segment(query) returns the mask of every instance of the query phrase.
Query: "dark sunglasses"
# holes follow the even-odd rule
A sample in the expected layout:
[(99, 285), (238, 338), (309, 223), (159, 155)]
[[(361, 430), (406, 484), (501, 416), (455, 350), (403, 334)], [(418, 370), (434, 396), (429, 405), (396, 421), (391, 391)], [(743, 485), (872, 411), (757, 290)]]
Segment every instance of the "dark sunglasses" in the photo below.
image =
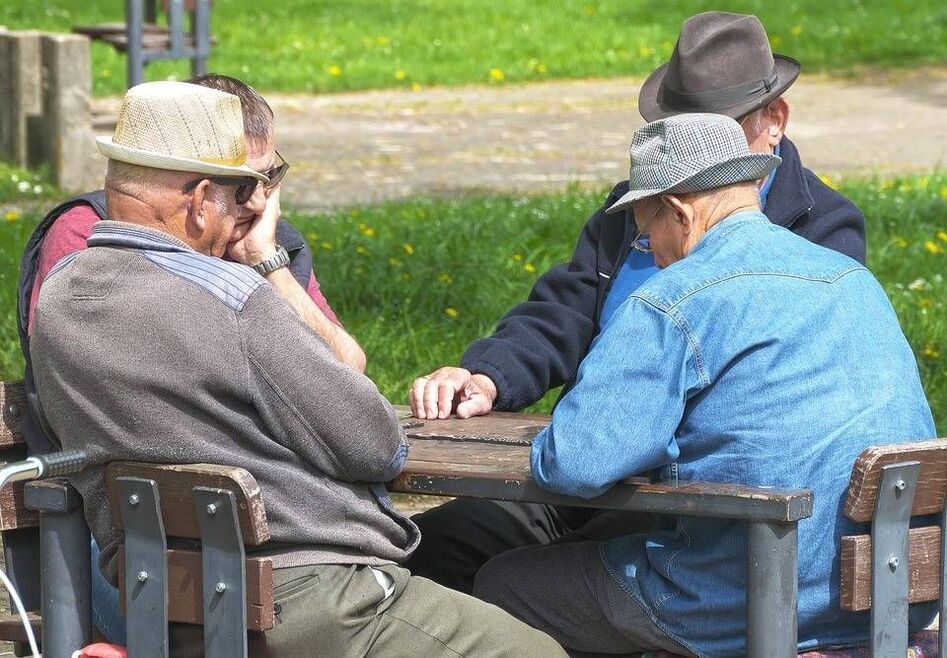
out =
[(262, 173), (269, 179), (269, 183), (264, 183), (264, 188), (268, 190), (276, 187), (287, 172), (290, 166), (288, 162), (280, 155), (278, 151), (274, 151), (278, 162), (272, 168)]
[(237, 205), (244, 205), (252, 196), (258, 183), (256, 179), (248, 177), (228, 177), (207, 176), (187, 182), (181, 191), (187, 193), (193, 191), (202, 180), (209, 180), (218, 185), (236, 187), (235, 194), (235, 198)]

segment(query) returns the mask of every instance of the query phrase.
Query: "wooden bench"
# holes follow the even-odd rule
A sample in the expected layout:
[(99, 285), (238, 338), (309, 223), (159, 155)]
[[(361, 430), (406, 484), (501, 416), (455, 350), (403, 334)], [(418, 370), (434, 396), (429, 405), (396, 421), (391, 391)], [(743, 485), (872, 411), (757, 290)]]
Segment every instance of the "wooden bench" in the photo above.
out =
[[(212, 38), (210, 34), (210, 0), (164, 0), (164, 11), (167, 18), (167, 26), (157, 24), (157, 0), (125, 0), (126, 21), (122, 23), (108, 23), (96, 25), (74, 27), (73, 32), (107, 43), (119, 51), (127, 53), (127, 86), (131, 87), (143, 82), (144, 67), (148, 62), (163, 59), (191, 59), (192, 75), (197, 76), (206, 73)], [(185, 11), (190, 15), (190, 29), (185, 31), (184, 20)]]

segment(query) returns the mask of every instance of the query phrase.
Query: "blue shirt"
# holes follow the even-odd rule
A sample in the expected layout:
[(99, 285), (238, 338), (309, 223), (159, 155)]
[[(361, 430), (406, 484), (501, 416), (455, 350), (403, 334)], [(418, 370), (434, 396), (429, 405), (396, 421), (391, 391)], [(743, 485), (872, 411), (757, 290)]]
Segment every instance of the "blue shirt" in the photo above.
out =
[[(627, 476), (668, 466), (682, 479), (814, 490), (814, 514), (799, 523), (799, 649), (827, 644), (867, 640), (869, 615), (839, 610), (838, 556), (841, 535), (861, 533), (839, 511), (854, 460), (869, 445), (935, 437), (932, 415), (921, 386), (915, 359), (882, 288), (865, 268), (852, 259), (813, 244), (771, 223), (758, 211), (732, 215), (711, 229), (689, 255), (646, 280), (614, 314), (579, 367), (577, 382), (555, 408), (550, 426), (534, 438), (531, 473), (542, 487), (565, 494), (593, 497)], [(604, 565), (667, 633), (699, 655), (733, 655), (745, 652), (746, 524), (729, 520), (680, 517), (674, 529), (624, 537), (604, 544)], [(932, 606), (912, 606), (913, 621), (920, 624), (933, 618)]]

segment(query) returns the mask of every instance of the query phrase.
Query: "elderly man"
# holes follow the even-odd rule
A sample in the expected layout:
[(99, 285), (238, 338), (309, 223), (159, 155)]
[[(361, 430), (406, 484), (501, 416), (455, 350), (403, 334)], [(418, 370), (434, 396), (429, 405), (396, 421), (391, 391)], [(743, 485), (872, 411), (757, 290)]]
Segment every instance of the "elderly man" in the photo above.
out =
[[(837, 582), (841, 535), (854, 533), (856, 525), (841, 515), (841, 500), (854, 459), (869, 444), (932, 438), (936, 433), (912, 353), (882, 288), (863, 265), (773, 225), (760, 211), (757, 183), (780, 162), (776, 155), (751, 153), (735, 120), (715, 114), (691, 114), (660, 120), (644, 126), (632, 139), (629, 189), (607, 212), (633, 207), (639, 230), (648, 237), (659, 270), (618, 307), (580, 366), (576, 383), (556, 407), (551, 424), (533, 440), (532, 475), (544, 489), (590, 498), (630, 475), (661, 468), (668, 478), (814, 490), (814, 515), (799, 524), (799, 648), (867, 640), (868, 615), (840, 611)], [(574, 650), (613, 653), (661, 649), (703, 656), (741, 655), (745, 650), (745, 525), (737, 521), (683, 517), (664, 528), (607, 541), (580, 541), (515, 549), (488, 562), (477, 575), (474, 594), (502, 606)], [(915, 626), (931, 621), (932, 606), (914, 609)]]
[[(86, 248), (86, 242), (95, 224), (105, 217), (105, 190), (100, 190), (75, 197), (54, 208), (35, 229), (24, 254), (20, 279), (18, 327), (25, 358), (29, 405), (25, 430), (26, 438), (33, 451), (46, 452), (53, 443), (37, 422), (31, 363), (29, 357), (29, 333), (36, 303), (45, 276), (63, 257)], [(246, 165), (269, 178), (268, 182), (257, 185), (248, 201), (241, 206), (226, 257), (244, 262), (265, 245), (269, 228), (260, 222), (266, 201), (274, 192), (289, 168), (276, 149), (274, 115), (267, 101), (249, 85), (229, 76), (211, 74), (192, 79), (191, 83), (232, 94), (240, 98), (248, 155)], [(312, 257), (300, 232), (281, 219), (276, 228), (277, 241), (287, 252), (291, 262), (271, 282), (280, 294), (288, 300), (310, 326), (322, 336), (342, 361), (361, 371), (365, 369), (365, 356), (359, 345), (344, 329), (321, 291), (312, 268)], [(98, 629), (111, 640), (123, 643), (125, 636), (124, 621), (118, 614), (118, 591), (96, 574), (93, 580), (93, 619)], [(15, 569), (37, 568), (38, 536), (21, 533), (6, 548), (8, 562)], [(93, 541), (93, 560), (97, 560), (98, 548)], [(26, 592), (35, 602), (39, 592)], [(26, 582), (38, 580), (38, 576), (22, 578)]]
[[(109, 159), (105, 201), (109, 219), (95, 224), (85, 250), (62, 259), (46, 277), (37, 303), (30, 346), (40, 406), (45, 421), (64, 447), (84, 447), (92, 466), (72, 481), (83, 496), (85, 515), (102, 550), (102, 565), (114, 579), (119, 538), (113, 528), (102, 474), (108, 461), (213, 462), (241, 466), (254, 474), (266, 500), (272, 540), (266, 552), (273, 557), (275, 602), (281, 607), (281, 621), (271, 632), (250, 634), (253, 655), (304, 656), (313, 655), (563, 655), (554, 641), (492, 606), (414, 577), (399, 565), (418, 543), (417, 527), (392, 508), (382, 484), (401, 470), (408, 449), (392, 408), (366, 377), (341, 361), (328, 342), (272, 283), (286, 274), (289, 256), (275, 244), (279, 190), (266, 200), (255, 250), (232, 249), (241, 207), (268, 178), (247, 166), (240, 101), (233, 95), (184, 83), (141, 84), (127, 92), (113, 138), (99, 138), (99, 148)], [(187, 626), (171, 634), (177, 655), (200, 649), (200, 644), (182, 642)]]
[[(460, 418), (496, 410), (516, 411), (536, 402), (548, 391), (565, 383), (565, 391), (574, 386), (578, 365), (601, 330), (631, 293), (658, 270), (645, 242), (636, 239), (640, 231), (631, 207), (611, 216), (604, 211), (629, 190), (627, 180), (615, 186), (602, 208), (585, 224), (570, 263), (553, 268), (537, 281), (528, 300), (512, 309), (499, 323), (493, 335), (473, 343), (464, 354), (460, 368), (445, 367), (415, 381), (409, 396), (414, 414), (421, 418), (446, 417), (453, 409)], [(641, 87), (637, 109), (647, 121), (686, 112), (713, 112), (738, 119), (752, 151), (781, 156), (782, 164), (760, 182), (757, 199), (771, 222), (813, 242), (865, 262), (864, 218), (857, 208), (803, 167), (794, 144), (785, 135), (790, 106), (782, 96), (797, 78), (801, 67), (793, 58), (772, 54), (765, 30), (757, 17), (712, 11), (687, 19), (669, 62), (655, 71)], [(478, 567), (493, 555), (513, 546), (553, 541), (575, 532), (601, 532), (607, 519), (595, 517), (597, 527), (588, 526), (588, 511), (467, 499), (454, 501), (415, 518), (425, 538), (409, 565), (415, 572), (467, 592)]]

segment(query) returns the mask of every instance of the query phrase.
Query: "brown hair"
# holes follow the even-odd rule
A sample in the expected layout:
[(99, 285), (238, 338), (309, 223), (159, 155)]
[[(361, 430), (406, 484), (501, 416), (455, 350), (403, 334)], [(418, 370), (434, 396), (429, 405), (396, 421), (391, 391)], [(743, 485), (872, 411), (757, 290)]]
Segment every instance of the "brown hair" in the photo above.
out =
[(187, 81), (190, 83), (214, 89), (237, 96), (241, 102), (245, 134), (248, 139), (260, 143), (265, 143), (272, 136), (274, 120), (274, 114), (271, 108), (264, 98), (253, 88), (240, 80), (226, 75), (212, 73), (198, 76)]

